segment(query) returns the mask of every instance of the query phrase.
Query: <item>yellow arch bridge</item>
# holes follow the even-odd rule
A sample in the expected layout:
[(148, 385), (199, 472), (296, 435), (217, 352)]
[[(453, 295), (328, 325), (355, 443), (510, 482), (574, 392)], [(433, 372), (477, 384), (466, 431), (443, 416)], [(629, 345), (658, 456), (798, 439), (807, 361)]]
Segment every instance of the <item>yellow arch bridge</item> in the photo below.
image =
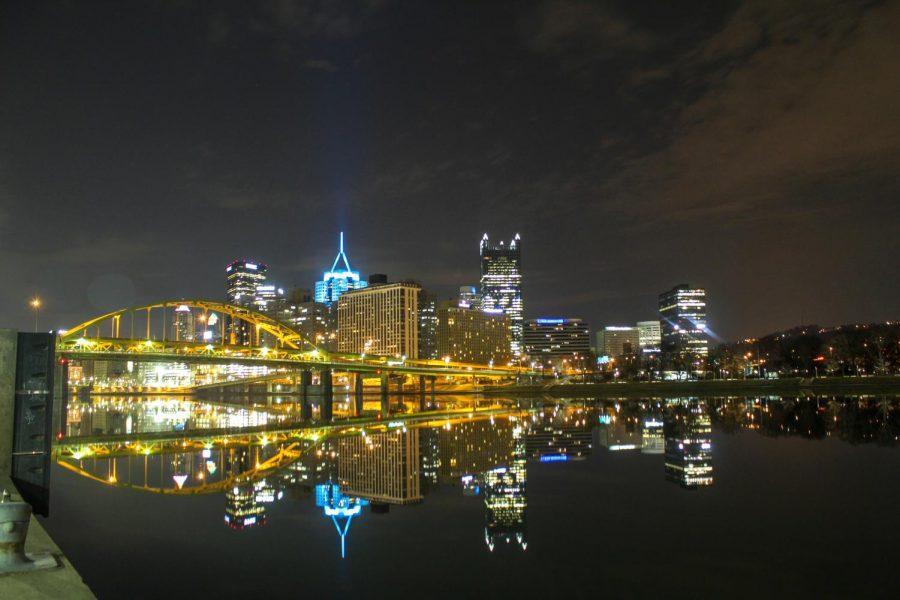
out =
[[(424, 410), (426, 403), (426, 384), (430, 384), (432, 398), (436, 377), (452, 377), (472, 380), (516, 381), (524, 377), (539, 376), (536, 372), (513, 365), (501, 366), (408, 358), (331, 352), (320, 348), (300, 332), (273, 318), (248, 308), (209, 300), (166, 300), (145, 305), (126, 308), (95, 317), (60, 333), (56, 346), (57, 356), (62, 359), (184, 363), (193, 364), (262, 366), (292, 374), (306, 411), (312, 384), (312, 371), (318, 371), (320, 384), (315, 391), (322, 396), (322, 416), (330, 421), (333, 396), (333, 375), (336, 371), (353, 376), (357, 410), (361, 414), (363, 391), (363, 377), (380, 377), (382, 401), (386, 405), (389, 381), (392, 376), (418, 376), (420, 402)], [(198, 342), (194, 335), (198, 322), (208, 338)]]

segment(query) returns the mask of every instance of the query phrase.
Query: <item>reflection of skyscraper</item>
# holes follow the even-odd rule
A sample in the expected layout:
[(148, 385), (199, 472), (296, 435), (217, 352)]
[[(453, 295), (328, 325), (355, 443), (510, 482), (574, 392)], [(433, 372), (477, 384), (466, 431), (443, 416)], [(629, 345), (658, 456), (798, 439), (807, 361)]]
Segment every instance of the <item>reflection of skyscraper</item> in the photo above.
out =
[(662, 454), (665, 448), (664, 427), (663, 421), (655, 417), (649, 415), (642, 421), (641, 440), (641, 452), (645, 454)]
[(315, 283), (315, 301), (331, 306), (343, 293), (351, 290), (364, 288), (368, 285), (366, 281), (361, 279), (358, 271), (353, 271), (350, 266), (349, 260), (344, 252), (343, 232), (340, 232), (339, 251), (330, 270), (323, 273), (323, 279)]
[(236, 484), (225, 491), (225, 511), (224, 520), (227, 526), (233, 529), (238, 530), (266, 522), (265, 509), (263, 503), (257, 501), (257, 491), (253, 483), (245, 482)]
[(524, 436), (521, 428), (517, 426), (513, 429), (514, 449), (513, 456), (508, 465), (490, 469), (481, 476), (485, 510), (485, 541), (491, 552), (500, 542), (517, 543), (524, 551), (527, 547), (526, 533), (527, 477)]
[(641, 433), (633, 422), (626, 418), (621, 418), (615, 417), (606, 420), (599, 425), (597, 429), (597, 436), (599, 445), (606, 448), (610, 451), (627, 451), (640, 449), (642, 445)]
[(528, 455), (539, 458), (543, 462), (584, 458), (590, 454), (592, 449), (592, 434), (593, 424), (583, 409), (560, 408), (534, 415), (532, 426), (527, 434), (525, 443)]
[(521, 264), (521, 238), (517, 233), (508, 246), (502, 241), (498, 244), (490, 242), (486, 233), (480, 242), (481, 268), (481, 309), (487, 312), (502, 312), (510, 317), (511, 343), (511, 350), (514, 356), (519, 356), (522, 351), (523, 327), (523, 310)]
[(682, 487), (689, 488), (712, 485), (713, 479), (711, 432), (711, 422), (702, 403), (693, 403), (687, 406), (675, 407), (665, 421), (665, 471), (667, 480), (679, 483)]
[(438, 484), (439, 480), (439, 473), (441, 466), (441, 456), (439, 440), (439, 430), (431, 427), (420, 429), (420, 453), (421, 457), (420, 480), (421, 492), (426, 493)]
[(507, 465), (513, 456), (514, 444), (513, 436), (514, 422), (504, 418), (459, 423), (451, 427), (439, 430), (440, 463), (439, 474), (441, 483), (456, 483), (460, 477), (469, 474), (479, 474), (495, 467)]
[(398, 429), (391, 431), (366, 435), (341, 437), (337, 440), (338, 452), (338, 476), (347, 494), (364, 497), (372, 501), (394, 504), (407, 504), (422, 501), (419, 476), (420, 456), (419, 430), (415, 429), (405, 431)]
[(340, 537), (341, 543), (341, 558), (346, 557), (346, 538), (353, 517), (361, 514), (362, 508), (369, 504), (365, 499), (350, 497), (343, 494), (339, 486), (329, 481), (328, 483), (317, 485), (315, 489), (316, 506), (321, 507), (325, 516), (330, 517)]

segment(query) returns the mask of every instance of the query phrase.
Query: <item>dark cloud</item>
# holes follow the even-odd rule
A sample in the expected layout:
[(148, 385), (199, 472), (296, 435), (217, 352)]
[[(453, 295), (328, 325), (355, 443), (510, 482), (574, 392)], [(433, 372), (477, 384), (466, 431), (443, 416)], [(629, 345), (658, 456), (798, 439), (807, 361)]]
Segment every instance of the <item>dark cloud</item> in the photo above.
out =
[(28, 326), (25, 299), (36, 290), (47, 296), (47, 318), (62, 326), (96, 311), (86, 289), (106, 272), (128, 276), (138, 301), (167, 296), (222, 296), (222, 266), (237, 255), (266, 261), (280, 284), (310, 286), (333, 258), (337, 230), (346, 229), (351, 261), (360, 270), (416, 278), (443, 295), (478, 278), (477, 242), (484, 230), (503, 238), (523, 234), (527, 313), (580, 315), (598, 325), (649, 318), (659, 291), (684, 280), (710, 288), (712, 324), (725, 338), (756, 334), (810, 319), (824, 323), (897, 318), (900, 300), (891, 267), (900, 260), (896, 172), (900, 172), (900, 92), (897, 3), (730, 1), (692, 4), (552, 1), (457, 3), (312, 1), (165, 5), (163, 10), (110, 11), (99, 5), (7, 4), (0, 50), (0, 248), (6, 258), (0, 267), (8, 292), (0, 297), (0, 311), (11, 325)]

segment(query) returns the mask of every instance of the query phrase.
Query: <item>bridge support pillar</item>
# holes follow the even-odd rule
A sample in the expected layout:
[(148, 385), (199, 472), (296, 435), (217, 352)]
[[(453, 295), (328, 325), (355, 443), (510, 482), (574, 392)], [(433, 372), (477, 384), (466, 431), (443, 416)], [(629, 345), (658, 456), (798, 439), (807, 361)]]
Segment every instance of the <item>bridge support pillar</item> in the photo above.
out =
[(390, 411), (389, 400), (389, 377), (386, 373), (381, 375), (380, 396), (381, 394), (381, 412), (382, 416), (388, 416)]
[(364, 386), (364, 382), (362, 373), (356, 373), (355, 376), (354, 386), (355, 406), (355, 416), (362, 416), (363, 410)]
[(322, 403), (320, 413), (321, 420), (325, 422), (331, 422), (333, 417), (333, 386), (332, 369), (321, 369), (320, 374), (322, 394)]
[(312, 414), (311, 405), (309, 399), (309, 387), (311, 384), (311, 372), (308, 368), (301, 372), (300, 383), (301, 413), (301, 419), (304, 421), (310, 421)]
[(426, 377), (423, 375), (419, 375), (419, 411), (423, 412), (427, 409), (426, 402)]
[(436, 381), (436, 376), (429, 376), (430, 394), (430, 408), (434, 409), (436, 405), (435, 393)]

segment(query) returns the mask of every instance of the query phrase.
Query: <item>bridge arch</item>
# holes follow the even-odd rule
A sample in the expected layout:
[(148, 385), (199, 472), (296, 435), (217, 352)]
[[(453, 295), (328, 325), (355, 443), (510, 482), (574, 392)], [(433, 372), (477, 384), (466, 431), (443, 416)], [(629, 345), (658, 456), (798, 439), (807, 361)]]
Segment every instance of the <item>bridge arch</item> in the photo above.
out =
[[(88, 337), (91, 329), (99, 329), (108, 323), (111, 338), (121, 338), (124, 317), (130, 315), (130, 332), (126, 339), (150, 339), (153, 331), (158, 331), (159, 325), (151, 326), (151, 312), (162, 310), (162, 339), (166, 341), (170, 323), (167, 311), (171, 310), (173, 316), (178, 309), (185, 306), (190, 310), (202, 311), (204, 315), (215, 314), (220, 318), (224, 316), (246, 323), (251, 326), (251, 332), (256, 334), (256, 342), (260, 340), (260, 331), (272, 336), (281, 347), (307, 351), (317, 350), (319, 353), (326, 354), (302, 333), (275, 319), (252, 309), (216, 301), (199, 299), (171, 299), (143, 305), (124, 308), (95, 317), (70, 328), (60, 335), (60, 342), (73, 342), (82, 337)], [(226, 321), (222, 318), (221, 329), (221, 343), (227, 342), (229, 337), (233, 338), (233, 331), (226, 331)], [(135, 323), (134, 318), (135, 314), (142, 314), (143, 321), (139, 320), (139, 325), (143, 328), (144, 336), (134, 329)], [(236, 341), (231, 339), (232, 344)]]

